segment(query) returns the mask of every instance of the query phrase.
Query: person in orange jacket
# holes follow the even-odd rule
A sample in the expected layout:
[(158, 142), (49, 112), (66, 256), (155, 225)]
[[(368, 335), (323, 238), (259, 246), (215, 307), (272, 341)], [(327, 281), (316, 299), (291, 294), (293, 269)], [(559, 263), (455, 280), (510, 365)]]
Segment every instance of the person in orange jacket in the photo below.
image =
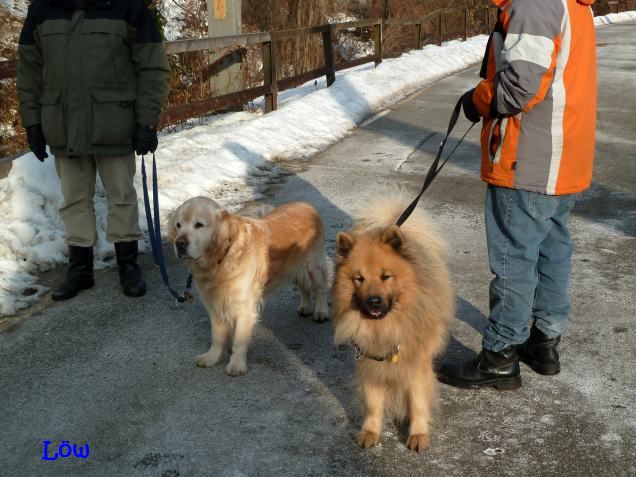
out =
[(439, 369), (439, 380), (458, 387), (491, 387), (513, 390), (521, 385), (519, 359), (537, 372), (548, 376), (561, 371), (557, 346), (567, 325), (570, 306), (568, 293), (573, 245), (569, 234), (568, 221), (577, 194), (591, 185), (594, 158), (596, 109), (596, 43), (591, 0), (492, 0), (498, 8), (498, 20), (489, 40), (481, 72), (482, 82), (463, 96), (464, 114), (475, 123), (483, 117), (481, 177), (488, 184), (485, 209), (490, 269), (495, 276), (490, 285), (490, 320), (483, 337), (483, 349), (475, 359), (455, 365), (445, 364)]

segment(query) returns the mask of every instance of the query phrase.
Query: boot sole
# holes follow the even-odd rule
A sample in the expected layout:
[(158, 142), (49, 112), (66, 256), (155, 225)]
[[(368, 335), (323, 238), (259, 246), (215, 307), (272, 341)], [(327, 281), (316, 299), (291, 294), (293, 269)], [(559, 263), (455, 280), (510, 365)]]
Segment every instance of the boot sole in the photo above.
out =
[(77, 290), (77, 292), (71, 295), (65, 295), (56, 297), (53, 293), (51, 296), (52, 300), (55, 301), (64, 301), (72, 298), (78, 295), (80, 291), (86, 290), (92, 288), (95, 283), (93, 279), (92, 281), (81, 287)]
[(443, 383), (455, 387), (465, 389), (475, 389), (487, 387), (492, 387), (498, 390), (514, 390), (520, 388), (522, 385), (522, 381), (521, 376), (518, 376), (506, 378), (497, 378), (477, 383), (466, 382), (452, 379), (442, 376), (438, 376), (438, 380)]
[(519, 354), (519, 360), (531, 368), (532, 370), (541, 375), (552, 376), (560, 373), (560, 364), (546, 364), (523, 357)]

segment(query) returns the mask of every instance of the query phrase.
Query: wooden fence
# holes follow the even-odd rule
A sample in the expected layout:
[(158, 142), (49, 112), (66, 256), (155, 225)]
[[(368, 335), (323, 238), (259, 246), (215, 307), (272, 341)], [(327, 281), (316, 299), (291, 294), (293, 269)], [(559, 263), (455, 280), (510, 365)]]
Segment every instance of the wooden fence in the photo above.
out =
[[(250, 45), (261, 44), (262, 52), (264, 82), (260, 86), (175, 107), (162, 112), (160, 125), (165, 126), (227, 108), (234, 105), (243, 104), (259, 97), (265, 97), (265, 113), (276, 110), (278, 93), (324, 76), (329, 87), (335, 80), (337, 71), (372, 62), (379, 65), (384, 57), (382, 45), (383, 27), (389, 25), (413, 26), (413, 39), (412, 48), (419, 49), (422, 45), (422, 26), (437, 19), (438, 44), (443, 40), (443, 17), (449, 13), (460, 12), (464, 14), (463, 31), (463, 39), (467, 39), (470, 29), (469, 19), (477, 8), (446, 8), (438, 10), (418, 19), (370, 19), (265, 33), (257, 33), (215, 38), (208, 38), (167, 42), (166, 51), (170, 54), (206, 50), (213, 50), (230, 47), (244, 47)], [(279, 79), (276, 42), (303, 37), (307, 35), (321, 35), (324, 55), (323, 66), (289, 78)], [(354, 60), (336, 62), (334, 44), (336, 32), (350, 29), (371, 29), (374, 46), (374, 53)], [(488, 7), (478, 7), (485, 20), (485, 25), (489, 26), (496, 8)]]

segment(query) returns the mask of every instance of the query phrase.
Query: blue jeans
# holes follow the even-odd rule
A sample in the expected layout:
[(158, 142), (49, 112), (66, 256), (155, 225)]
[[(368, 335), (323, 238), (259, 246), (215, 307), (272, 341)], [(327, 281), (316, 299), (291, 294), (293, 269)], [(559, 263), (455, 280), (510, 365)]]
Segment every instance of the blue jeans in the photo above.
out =
[(504, 188), (488, 185), (485, 208), (487, 241), (490, 267), (495, 276), (490, 285), (490, 307), (489, 324), (484, 332), (483, 347), (496, 352), (508, 346), (522, 343), (528, 338), (532, 321), (538, 329), (549, 337), (557, 337), (566, 329), (570, 307), (568, 292), (573, 246), (568, 229), (568, 220), (575, 201), (575, 194), (553, 196), (520, 190)]

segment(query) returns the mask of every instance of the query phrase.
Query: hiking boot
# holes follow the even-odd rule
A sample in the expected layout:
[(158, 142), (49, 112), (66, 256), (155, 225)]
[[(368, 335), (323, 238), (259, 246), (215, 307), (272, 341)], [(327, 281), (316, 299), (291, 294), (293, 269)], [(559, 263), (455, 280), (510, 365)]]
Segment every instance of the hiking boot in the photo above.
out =
[(119, 269), (120, 282), (122, 286), (124, 294), (130, 297), (139, 297), (144, 295), (147, 289), (146, 284), (143, 278), (141, 270), (137, 263), (138, 249), (138, 241), (131, 241), (129, 242), (119, 242), (115, 243), (116, 259)]
[(71, 245), (69, 248), (69, 263), (65, 280), (60, 286), (53, 291), (51, 296), (54, 301), (61, 301), (69, 299), (77, 295), (81, 290), (88, 289), (94, 286), (93, 265), (93, 247), (80, 247)]
[(515, 346), (509, 346), (498, 352), (492, 352), (484, 348), (474, 360), (454, 365), (441, 365), (438, 374), (438, 380), (449, 385), (462, 388), (493, 387), (499, 390), (510, 390), (519, 388), (522, 383), (520, 373), (519, 360)]
[(547, 336), (537, 328), (534, 325), (531, 329), (529, 339), (518, 347), (519, 360), (526, 364), (537, 373), (543, 375), (557, 375), (560, 371), (559, 353), (556, 349), (560, 341), (560, 336), (552, 338)]

